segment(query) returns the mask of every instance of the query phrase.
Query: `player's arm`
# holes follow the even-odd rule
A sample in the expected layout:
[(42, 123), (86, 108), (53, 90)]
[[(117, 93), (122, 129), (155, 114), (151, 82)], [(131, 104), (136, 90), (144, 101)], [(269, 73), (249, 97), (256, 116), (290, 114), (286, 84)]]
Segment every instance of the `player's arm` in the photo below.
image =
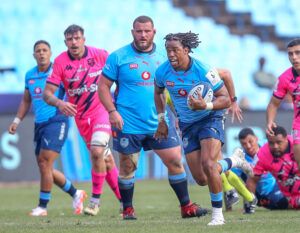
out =
[(75, 116), (77, 112), (77, 106), (71, 103), (64, 101), (60, 99), (55, 96), (55, 93), (58, 87), (58, 86), (55, 85), (51, 83), (47, 83), (45, 89), (44, 88), (43, 98), (46, 103), (52, 106), (54, 106), (58, 108), (62, 113), (68, 116)]
[(266, 116), (267, 124), (266, 133), (271, 136), (275, 134), (274, 133), (272, 129), (272, 127), (276, 127), (275, 119), (277, 114), (277, 111), (280, 105), (281, 101), (282, 100), (273, 96), (272, 97), (267, 107), (267, 112)]
[(165, 138), (167, 138), (168, 134), (168, 126), (165, 120), (165, 109), (166, 101), (164, 92), (165, 88), (164, 87), (160, 87), (155, 84), (154, 96), (155, 104), (158, 116), (158, 122), (159, 122), (157, 130), (154, 136), (158, 139)]
[(242, 115), (242, 111), (238, 105), (235, 92), (235, 89), (231, 73), (229, 70), (225, 69), (217, 69), (218, 72), (220, 77), (223, 81), (227, 90), (228, 91), (231, 102), (231, 107), (227, 110), (232, 113), (232, 122), (234, 122), (235, 117), (237, 118), (240, 123), (243, 119)]
[(118, 112), (113, 102), (111, 95), (110, 90), (114, 82), (109, 79), (105, 77), (107, 76), (102, 75), (98, 84), (98, 95), (100, 100), (109, 114), (109, 118), (110, 122), (112, 125), (113, 126), (120, 130), (122, 130), (124, 124), (123, 120), (121, 116)]
[(23, 119), (26, 115), (29, 109), (30, 109), (31, 103), (32, 101), (31, 96), (28, 89), (25, 89), (24, 92), (21, 102), (19, 106), (18, 111), (15, 118), (11, 124), (10, 125), (8, 130), (10, 134), (15, 134), (16, 131), (19, 124)]

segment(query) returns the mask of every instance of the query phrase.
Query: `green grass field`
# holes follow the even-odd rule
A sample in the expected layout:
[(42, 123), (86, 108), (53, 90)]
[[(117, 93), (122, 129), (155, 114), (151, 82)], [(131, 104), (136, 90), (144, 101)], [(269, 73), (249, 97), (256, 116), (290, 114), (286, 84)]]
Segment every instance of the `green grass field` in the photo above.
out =
[[(55, 187), (52, 194), (52, 199), (48, 208), (48, 216), (35, 218), (28, 216), (28, 212), (37, 205), (38, 195), (38, 184), (11, 186), (4, 186), (0, 187), (0, 232), (26, 232), (30, 233), (37, 232), (49, 233), (58, 232), (82, 232), (86, 233), (91, 232), (111, 233), (118, 232), (123, 232), (127, 233), (134, 232), (138, 233), (155, 232), (171, 233), (178, 232), (182, 233), (195, 232), (216, 232), (221, 233), (226, 232), (230, 233), (237, 232), (258, 232), (256, 233), (273, 232), (283, 233), (290, 232), (299, 232), (300, 226), (300, 212), (294, 211), (269, 211), (259, 207), (254, 215), (246, 215), (242, 214), (242, 201), (234, 207), (233, 211), (225, 213), (226, 224), (218, 227), (208, 227), (207, 224), (212, 216), (206, 216), (201, 218), (185, 219), (181, 219), (177, 200), (166, 180), (160, 181), (149, 181), (137, 181), (135, 191), (135, 197), (134, 202), (138, 221), (123, 221), (119, 215), (119, 205), (114, 196), (106, 185), (99, 215), (94, 217), (86, 216), (74, 216), (72, 213), (71, 202), (71, 198), (59, 189)], [(205, 207), (210, 207), (210, 202), (207, 188), (194, 185), (189, 187), (191, 199)], [(76, 185), (90, 193), (90, 183), (81, 183)]]

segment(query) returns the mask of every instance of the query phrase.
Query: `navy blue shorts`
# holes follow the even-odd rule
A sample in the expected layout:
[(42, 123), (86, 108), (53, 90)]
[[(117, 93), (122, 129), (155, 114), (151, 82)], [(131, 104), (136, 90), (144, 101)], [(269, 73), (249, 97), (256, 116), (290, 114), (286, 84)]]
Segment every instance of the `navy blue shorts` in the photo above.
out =
[(67, 137), (69, 126), (68, 119), (66, 116), (62, 115), (56, 115), (48, 120), (48, 121), (40, 123), (35, 123), (34, 141), (35, 143), (35, 153), (37, 157), (40, 153), (41, 148), (42, 149), (54, 151), (58, 153), (60, 153), (60, 152), (65, 141)]
[(257, 192), (255, 193), (258, 200), (258, 206), (261, 206), (265, 208), (273, 210), (280, 209), (287, 209), (288, 207), (288, 201), (279, 188), (278, 185), (275, 185), (273, 190), (267, 195), (261, 195)]
[(204, 119), (193, 123), (180, 123), (180, 128), (182, 132), (182, 143), (185, 154), (187, 154), (197, 150), (201, 150), (200, 142), (201, 140), (209, 138), (213, 138), (218, 140), (222, 142), (222, 146), (224, 142), (224, 118), (222, 117), (213, 117), (211, 118)]
[(144, 151), (151, 150), (157, 150), (170, 148), (175, 147), (180, 145), (180, 140), (176, 131), (174, 127), (169, 127), (169, 131), (168, 138), (166, 139), (157, 140), (154, 138), (154, 134), (129, 134), (123, 133), (120, 131), (114, 131), (113, 136), (113, 149), (123, 154), (127, 154), (127, 155), (139, 152), (143, 147)]

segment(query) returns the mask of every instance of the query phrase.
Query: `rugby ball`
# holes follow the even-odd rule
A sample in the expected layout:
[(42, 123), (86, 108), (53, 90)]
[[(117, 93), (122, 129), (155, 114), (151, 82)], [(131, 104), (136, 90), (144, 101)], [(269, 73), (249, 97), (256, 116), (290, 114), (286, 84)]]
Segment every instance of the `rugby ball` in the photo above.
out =
[(200, 94), (206, 103), (212, 102), (213, 98), (213, 92), (212, 87), (209, 83), (203, 82), (201, 82), (192, 88), (189, 92), (187, 100), (187, 105), (192, 111), (192, 108), (190, 104), (190, 98), (191, 96), (196, 99), (198, 99), (198, 95)]

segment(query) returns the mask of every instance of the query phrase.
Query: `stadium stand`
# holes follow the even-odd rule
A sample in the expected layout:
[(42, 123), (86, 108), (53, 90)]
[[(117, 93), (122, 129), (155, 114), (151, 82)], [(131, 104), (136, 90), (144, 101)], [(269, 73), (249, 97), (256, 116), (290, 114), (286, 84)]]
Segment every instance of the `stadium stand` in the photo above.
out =
[[(272, 1), (262, 0), (248, 0), (206, 1), (187, 0), (183, 1), (175, 0), (116, 0), (104, 1), (90, 0), (87, 5), (85, 1), (75, 0), (44, 0), (42, 5), (39, 0), (30, 0), (25, 4), (20, 0), (6, 1), (0, 4), (0, 24), (1, 28), (0, 47), (2, 52), (0, 56), (0, 68), (15, 67), (17, 72), (7, 72), (0, 74), (1, 82), (0, 93), (22, 93), (24, 86), (23, 81), (26, 70), (33, 66), (34, 62), (31, 56), (33, 43), (39, 39), (46, 39), (52, 44), (53, 58), (65, 49), (63, 41), (63, 31), (68, 25), (75, 23), (83, 26), (86, 30), (87, 44), (104, 48), (111, 52), (125, 43), (132, 40), (130, 33), (132, 20), (137, 16), (143, 14), (151, 16), (154, 20), (157, 31), (156, 41), (159, 47), (163, 48), (163, 37), (170, 32), (185, 32), (190, 30), (199, 34), (202, 42), (199, 48), (194, 51), (195, 56), (214, 66), (227, 68), (231, 70), (236, 85), (237, 95), (240, 99), (245, 97), (251, 100), (251, 108), (255, 110), (265, 109), (271, 93), (270, 91), (256, 87), (252, 79), (252, 74), (256, 70), (259, 57), (264, 56), (267, 61), (265, 69), (277, 76), (290, 66), (286, 54), (282, 51), (283, 47), (273, 39), (275, 34), (280, 38), (290, 38), (299, 35), (299, 15), (296, 11), (297, 0), (276, 0)], [(116, 6), (122, 9), (122, 13), (116, 12)], [(9, 30), (5, 30), (5, 25), (9, 25)], [(188, 14), (188, 4), (190, 9)], [(253, 25), (258, 25), (253, 29)]]

